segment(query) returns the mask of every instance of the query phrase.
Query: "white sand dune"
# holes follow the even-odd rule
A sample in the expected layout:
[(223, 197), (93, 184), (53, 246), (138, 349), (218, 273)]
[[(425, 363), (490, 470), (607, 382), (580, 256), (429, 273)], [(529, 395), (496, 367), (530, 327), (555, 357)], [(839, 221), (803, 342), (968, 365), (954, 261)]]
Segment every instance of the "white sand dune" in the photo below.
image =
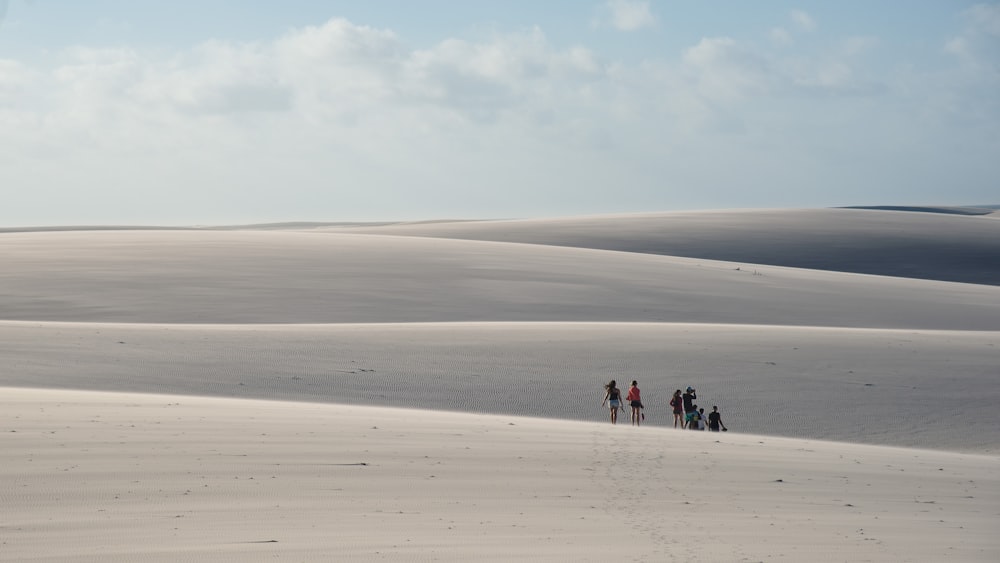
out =
[(968, 330), (1000, 330), (1000, 287), (870, 276), (587, 249), (431, 238), (285, 232), (109, 231), (105, 232), (11, 233), (0, 236), (0, 254), (4, 256), (2, 320), (211, 323), (322, 323), (499, 321), (686, 322)]
[(611, 561), (995, 561), (999, 551), (995, 531), (1000, 502), (1000, 465), (996, 457), (728, 434), (700, 433), (588, 423), (394, 409), (182, 397), (4, 389), (1, 417), (0, 481), (5, 487), (0, 557), (5, 561), (86, 562), (127, 561)]
[(1000, 388), (997, 384), (1000, 332), (980, 332), (626, 323), (477, 323), (249, 326), (155, 325), (0, 322), (0, 340), (6, 343), (0, 362), (15, 369), (0, 371), (0, 386), (127, 391), (376, 405), (603, 421), (608, 414), (600, 405), (601, 385), (613, 377), (623, 383), (636, 379), (645, 393), (649, 425), (672, 425), (668, 400), (674, 389), (696, 386), (701, 406), (719, 405), (730, 428), (739, 432), (1000, 454)]
[[(0, 233), (0, 538), (0, 561), (434, 561), (604, 561), (618, 557), (642, 561), (995, 561), (1000, 559), (1000, 415), (999, 410), (1000, 287), (992, 284), (997, 224), (994, 218), (863, 210), (745, 214), (726, 235), (712, 238), (726, 214), (706, 214), (683, 227), (660, 216), (355, 228), (348, 232), (294, 226), (241, 230), (62, 230)], [(665, 402), (673, 389), (696, 385), (701, 406), (720, 405), (730, 433), (718, 434), (673, 430)], [(644, 428), (608, 425), (599, 387), (609, 378), (640, 381), (648, 409)], [(689, 250), (733, 249), (734, 261), (666, 256), (665, 242), (686, 232)], [(873, 260), (895, 275), (945, 268), (964, 283), (827, 271), (865, 270)], [(805, 269), (760, 265), (769, 253), (801, 265), (811, 247), (822, 264)]]
[(445, 222), (325, 228), (330, 231), (372, 233), (529, 243), (602, 249), (792, 267), (996, 285), (1000, 285), (1000, 224), (994, 220), (1000, 213), (970, 216), (940, 213), (858, 209), (773, 209), (765, 210), (731, 210), (469, 222)]

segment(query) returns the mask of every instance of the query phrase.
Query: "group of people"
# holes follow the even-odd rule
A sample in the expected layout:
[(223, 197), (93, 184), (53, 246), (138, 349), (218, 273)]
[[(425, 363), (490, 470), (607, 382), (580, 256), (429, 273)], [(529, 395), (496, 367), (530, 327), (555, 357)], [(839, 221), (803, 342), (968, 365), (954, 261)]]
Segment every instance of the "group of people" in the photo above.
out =
[[(619, 410), (624, 411), (624, 409), (620, 391), (615, 380), (611, 380), (608, 384), (605, 385), (606, 394), (601, 406), (610, 405), (611, 424), (616, 424)], [(625, 400), (629, 401), (631, 416), (631, 420), (633, 425), (639, 426), (644, 418), (642, 411), (644, 407), (641, 400), (641, 393), (637, 385), (637, 381), (633, 380), (631, 384)]]
[[(713, 406), (713, 411), (706, 416), (704, 408), (700, 408), (694, 402), (697, 398), (696, 390), (689, 385), (683, 395), (680, 389), (675, 391), (669, 403), (674, 416), (674, 428), (697, 430), (707, 430), (715, 432), (728, 430), (722, 422), (718, 406)], [(633, 380), (623, 401), (621, 392), (614, 379), (604, 386), (606, 392), (601, 406), (607, 405), (610, 409), (611, 423), (616, 425), (618, 412), (624, 410), (624, 401), (628, 401), (633, 425), (639, 426), (645, 417), (643, 411), (644, 407), (637, 381)]]

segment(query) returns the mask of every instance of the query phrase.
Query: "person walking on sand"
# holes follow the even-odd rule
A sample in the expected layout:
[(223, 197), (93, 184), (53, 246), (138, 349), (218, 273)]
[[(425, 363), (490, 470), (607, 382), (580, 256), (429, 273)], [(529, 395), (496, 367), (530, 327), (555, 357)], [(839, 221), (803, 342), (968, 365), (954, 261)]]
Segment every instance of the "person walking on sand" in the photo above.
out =
[(631, 421), (633, 425), (640, 426), (640, 421), (644, 416), (642, 413), (643, 406), (641, 400), (641, 394), (640, 390), (637, 386), (637, 381), (633, 380), (631, 383), (626, 399), (630, 402), (631, 416)]
[(683, 421), (684, 412), (683, 401), (681, 395), (681, 389), (676, 389), (669, 404), (672, 408), (674, 420), (674, 428), (677, 428), (679, 423), (682, 429), (684, 428), (684, 419)]
[(718, 406), (713, 406), (713, 412), (708, 415), (708, 419), (709, 431), (715, 432), (719, 432), (720, 428), (724, 431), (729, 431), (722, 422), (721, 419), (721, 414), (718, 410)]
[[(697, 397), (694, 387), (688, 386), (682, 397), (683, 405), (685, 416), (685, 425), (686, 425), (692, 412), (696, 410), (696, 408), (693, 401), (697, 399)], [(682, 426), (683, 428), (687, 426)]]
[(697, 405), (693, 405), (692, 410), (685, 415), (687, 429), (692, 430), (699, 430), (700, 413), (699, 413)]
[(605, 385), (606, 393), (602, 405), (608, 404), (610, 408), (610, 416), (612, 425), (617, 423), (617, 416), (619, 409), (623, 410), (621, 403), (621, 392), (617, 387), (615, 380), (611, 380), (608, 384)]

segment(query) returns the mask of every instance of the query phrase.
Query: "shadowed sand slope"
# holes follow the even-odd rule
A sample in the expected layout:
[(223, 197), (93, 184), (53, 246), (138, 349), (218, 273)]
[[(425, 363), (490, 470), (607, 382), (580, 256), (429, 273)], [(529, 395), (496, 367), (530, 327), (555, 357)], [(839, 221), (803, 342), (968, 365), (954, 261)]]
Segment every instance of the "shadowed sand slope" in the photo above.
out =
[(861, 209), (878, 210), (901, 211), (928, 213), (936, 213), (956, 215), (979, 216), (988, 216), (996, 213), (997, 206), (971, 207), (935, 206), (851, 206), (846, 206), (845, 209)]
[(997, 384), (1000, 332), (919, 331), (707, 325), (580, 323), (475, 323), (278, 326), (144, 325), (1, 322), (0, 386), (127, 391), (345, 403), (604, 421), (609, 413), (600, 404), (603, 383), (613, 378), (624, 384), (636, 378), (643, 390), (647, 425), (673, 425), (668, 400), (674, 390), (695, 386), (702, 407), (719, 406), (731, 431), (986, 453), (1000, 453), (1000, 388)]
[(161, 396), (2, 389), (0, 479), (5, 485), (0, 558), (5, 561), (88, 562), (345, 561), (700, 561), (995, 561), (1000, 554), (995, 525), (1000, 505), (1000, 465), (995, 457), (726, 434), (690, 433), (574, 422), (392, 409)]
[(390, 225), (350, 228), (354, 232), (516, 242), (591, 248), (804, 268), (995, 285), (1000, 285), (1000, 223), (992, 218), (998, 215), (968, 216), (953, 214), (865, 209), (782, 209), (690, 212), (498, 221)]
[(144, 231), (6, 233), (0, 236), (1, 273), (0, 320), (215, 323), (327, 323), (476, 321), (653, 321), (939, 329), (1000, 330), (1000, 287), (768, 267), (754, 267), (714, 261), (564, 247), (444, 239), (303, 232)]

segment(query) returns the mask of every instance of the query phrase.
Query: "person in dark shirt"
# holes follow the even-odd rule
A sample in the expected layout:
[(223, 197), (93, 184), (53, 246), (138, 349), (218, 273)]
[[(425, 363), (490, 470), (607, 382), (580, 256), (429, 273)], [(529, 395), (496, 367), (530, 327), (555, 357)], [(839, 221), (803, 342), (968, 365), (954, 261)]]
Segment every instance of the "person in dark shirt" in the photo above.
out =
[(674, 419), (674, 428), (678, 428), (678, 424), (683, 430), (684, 426), (684, 413), (683, 404), (681, 396), (681, 390), (677, 389), (669, 403), (672, 408)]
[(617, 423), (617, 414), (619, 410), (623, 410), (621, 402), (621, 391), (617, 387), (615, 380), (612, 380), (604, 386), (606, 390), (606, 394), (602, 403), (603, 407), (606, 403), (610, 408), (610, 416), (612, 425)]
[(721, 414), (718, 410), (718, 406), (713, 406), (713, 412), (708, 415), (708, 426), (710, 431), (717, 432), (721, 429), (724, 431), (729, 431), (722, 422), (721, 419)]
[(685, 416), (685, 424), (688, 422), (689, 416), (695, 409), (693, 401), (698, 398), (694, 388), (689, 386), (686, 390), (682, 397)]

